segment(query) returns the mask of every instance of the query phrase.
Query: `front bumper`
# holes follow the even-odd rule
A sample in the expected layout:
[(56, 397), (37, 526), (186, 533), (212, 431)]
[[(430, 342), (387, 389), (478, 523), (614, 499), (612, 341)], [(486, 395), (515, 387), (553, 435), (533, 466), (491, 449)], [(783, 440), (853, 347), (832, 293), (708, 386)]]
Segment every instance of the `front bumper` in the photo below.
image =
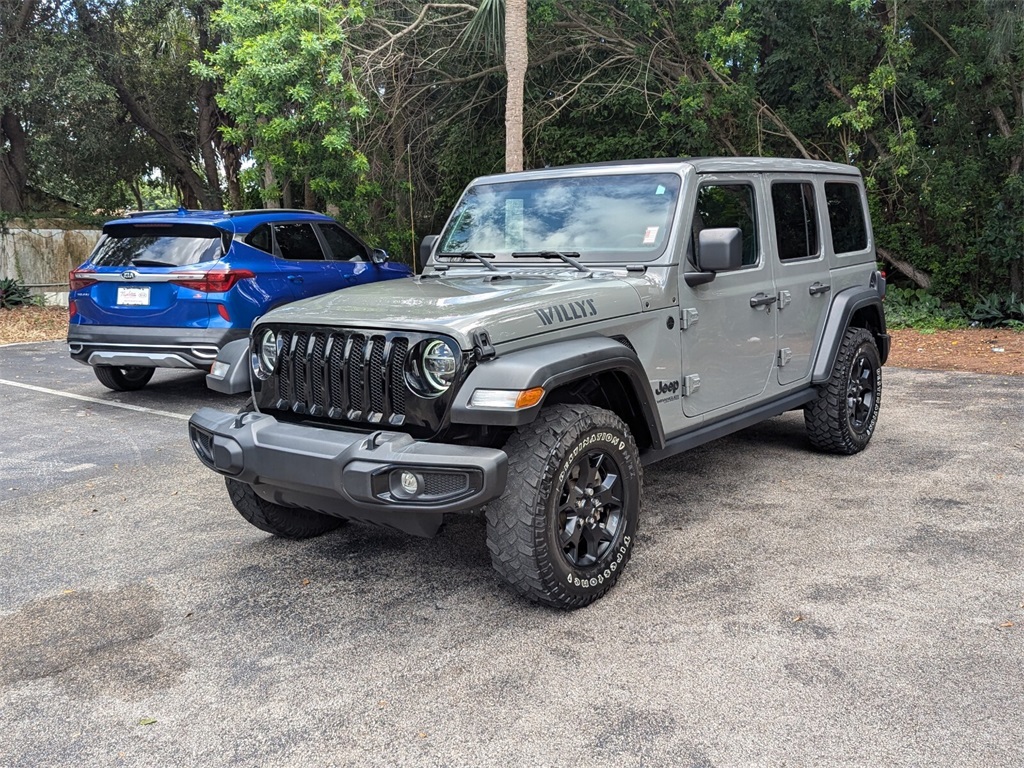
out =
[[(339, 517), (383, 525), (419, 535), (430, 536), (436, 532), (445, 513), (470, 511), (496, 498), (504, 491), (507, 475), (507, 455), (497, 449), (416, 441), (406, 433), (383, 431), (363, 434), (279, 421), (270, 415), (252, 412), (238, 415), (205, 407), (194, 413), (189, 422), (190, 441), (198, 457), (208, 468), (251, 486), (259, 496), (276, 504), (304, 508)], [(409, 491), (400, 483), (403, 472), (414, 476), (416, 491)]]
[(108, 365), (120, 367), (134, 366), (209, 370), (221, 348), (231, 341), (249, 336), (246, 329), (229, 328), (211, 329), (115, 326), (102, 326), (71, 324), (69, 328), (67, 340), (72, 359), (87, 365)]

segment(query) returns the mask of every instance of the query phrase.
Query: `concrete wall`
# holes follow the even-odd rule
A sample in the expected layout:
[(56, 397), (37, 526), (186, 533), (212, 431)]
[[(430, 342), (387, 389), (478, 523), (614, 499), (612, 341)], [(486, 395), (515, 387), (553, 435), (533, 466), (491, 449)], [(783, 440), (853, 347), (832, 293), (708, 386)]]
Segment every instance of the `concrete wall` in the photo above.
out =
[(33, 294), (44, 296), (48, 304), (67, 306), (68, 296), (68, 272), (86, 260), (101, 235), (100, 229), (82, 229), (78, 223), (58, 220), (36, 220), (32, 222), (13, 220), (0, 233), (0, 278), (16, 278), (28, 286)]

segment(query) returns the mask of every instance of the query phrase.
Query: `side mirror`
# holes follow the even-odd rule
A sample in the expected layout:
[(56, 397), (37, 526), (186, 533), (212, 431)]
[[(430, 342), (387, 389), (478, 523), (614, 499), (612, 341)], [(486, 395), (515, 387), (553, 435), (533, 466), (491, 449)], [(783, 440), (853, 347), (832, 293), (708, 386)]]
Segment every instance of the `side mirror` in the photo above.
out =
[(371, 250), (370, 256), (372, 264), (379, 265), (386, 263), (389, 259), (389, 254), (384, 250), (379, 248), (375, 248)]
[(742, 267), (743, 241), (742, 231), (738, 228), (703, 229), (699, 234), (697, 260), (698, 268), (703, 272), (715, 273), (725, 271), (733, 271)]
[(433, 247), (439, 236), (440, 235), (428, 235), (423, 238), (419, 247), (419, 267), (422, 268), (426, 264), (430, 257)]

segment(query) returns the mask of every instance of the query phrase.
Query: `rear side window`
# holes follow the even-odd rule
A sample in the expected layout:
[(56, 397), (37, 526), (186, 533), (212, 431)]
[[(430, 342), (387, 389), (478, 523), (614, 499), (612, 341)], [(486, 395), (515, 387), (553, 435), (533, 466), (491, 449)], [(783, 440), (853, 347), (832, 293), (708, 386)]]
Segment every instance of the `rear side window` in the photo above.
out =
[(324, 254), (311, 224), (305, 223), (276, 224), (275, 232), (278, 248), (281, 256), (288, 260), (324, 260)]
[(819, 244), (814, 192), (814, 186), (808, 182), (785, 182), (772, 184), (772, 201), (778, 253), (781, 260), (786, 261), (814, 257), (819, 253)]
[(255, 228), (245, 239), (245, 243), (255, 248), (268, 253), (273, 253), (273, 246), (271, 230), (269, 224), (264, 224)]
[(731, 184), (729, 185), (710, 185), (702, 187), (698, 193), (697, 204), (692, 223), (692, 236), (693, 248), (697, 247), (700, 232), (704, 229), (727, 228), (741, 228), (743, 239), (743, 251), (742, 264), (746, 266), (755, 265), (758, 259), (755, 200), (753, 187), (745, 184)]
[(337, 225), (321, 224), (320, 228), (330, 252), (330, 259), (341, 261), (366, 261), (366, 256), (365, 248), (352, 236)]
[(833, 251), (838, 254), (864, 250), (867, 246), (867, 235), (860, 191), (858, 185), (847, 183), (825, 183), (825, 192), (832, 237)]
[(185, 266), (219, 259), (224, 254), (222, 233), (214, 227), (187, 225), (124, 224), (104, 227), (105, 237), (101, 240), (90, 259), (95, 266), (123, 267), (128, 266)]

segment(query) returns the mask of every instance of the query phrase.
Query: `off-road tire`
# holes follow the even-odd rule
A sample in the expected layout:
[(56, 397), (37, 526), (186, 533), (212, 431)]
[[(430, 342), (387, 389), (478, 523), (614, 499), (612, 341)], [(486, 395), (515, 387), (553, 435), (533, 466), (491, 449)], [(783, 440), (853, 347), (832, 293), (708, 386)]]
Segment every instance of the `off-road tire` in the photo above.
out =
[(96, 378), (106, 387), (115, 391), (134, 391), (145, 387), (154, 374), (155, 368), (151, 367), (132, 366), (128, 367), (102, 366), (97, 366), (93, 368)]
[(637, 446), (627, 426), (613, 413), (593, 406), (557, 405), (544, 409), (535, 421), (516, 430), (504, 447), (509, 459), (508, 481), (504, 495), (487, 506), (487, 544), (494, 569), (518, 592), (533, 601), (564, 609), (580, 608), (598, 599), (614, 585), (630, 557), (635, 543), (642, 487), (642, 471)]
[(342, 526), (346, 521), (342, 519), (305, 509), (287, 507), (269, 502), (257, 495), (250, 485), (230, 478), (225, 478), (227, 488), (231, 502), (244, 519), (257, 528), (280, 538), (295, 539), (303, 539), (318, 536)]
[(873, 336), (868, 330), (861, 328), (848, 328), (845, 334), (829, 380), (820, 390), (818, 398), (806, 406), (804, 412), (807, 435), (815, 448), (824, 452), (851, 455), (863, 450), (867, 445), (875, 429), (881, 402), (882, 383), (880, 354)]

